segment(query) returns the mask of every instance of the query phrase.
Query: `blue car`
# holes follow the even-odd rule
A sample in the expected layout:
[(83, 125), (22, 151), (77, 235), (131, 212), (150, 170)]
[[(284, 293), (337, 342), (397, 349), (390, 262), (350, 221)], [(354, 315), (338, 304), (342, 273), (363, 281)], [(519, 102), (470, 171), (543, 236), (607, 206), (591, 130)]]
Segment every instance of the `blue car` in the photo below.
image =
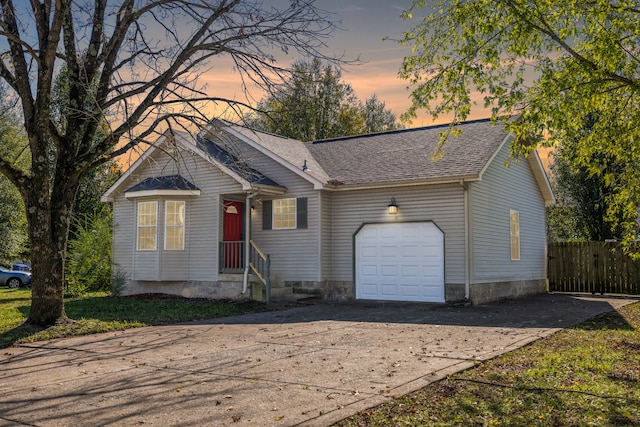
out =
[(5, 268), (0, 267), (0, 285), (8, 286), (10, 288), (17, 288), (21, 286), (26, 286), (31, 284), (31, 272), (9, 270)]

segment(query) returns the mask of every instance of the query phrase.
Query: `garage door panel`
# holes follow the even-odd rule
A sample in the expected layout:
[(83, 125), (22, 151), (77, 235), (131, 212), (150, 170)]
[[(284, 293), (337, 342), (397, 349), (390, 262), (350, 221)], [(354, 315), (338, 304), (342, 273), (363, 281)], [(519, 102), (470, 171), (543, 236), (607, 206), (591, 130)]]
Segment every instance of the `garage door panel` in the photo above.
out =
[(396, 237), (398, 233), (398, 230), (394, 230), (386, 228), (380, 228), (376, 234), (378, 236), (382, 238), (382, 239), (386, 239), (395, 240)]
[(394, 277), (398, 275), (398, 266), (396, 265), (385, 265), (381, 266), (381, 276), (392, 276)]
[(362, 265), (361, 269), (363, 277), (363, 278), (370, 277), (377, 277), (378, 275), (378, 266), (376, 265)]
[(378, 255), (378, 248), (377, 246), (367, 245), (363, 245), (361, 249), (363, 258), (376, 258)]
[(374, 299), (408, 301), (444, 302), (444, 237), (442, 231), (430, 221), (425, 223), (375, 224), (365, 225), (356, 236), (356, 297), (362, 299)]
[(382, 295), (385, 296), (394, 296), (398, 294), (398, 285), (390, 283), (383, 283), (381, 286)]
[(405, 297), (407, 297), (416, 298), (420, 296), (420, 287), (417, 285), (412, 286), (408, 286), (404, 285), (406, 286), (402, 286), (402, 290), (401, 295)]
[(416, 244), (411, 244), (413, 245), (409, 245), (397, 247), (397, 250), (400, 255), (406, 258), (408, 257), (411, 258), (417, 258), (421, 255), (420, 254), (422, 248), (418, 245)]
[(404, 278), (417, 278), (419, 274), (419, 267), (415, 265), (405, 265), (401, 266), (401, 276)]
[(398, 254), (398, 247), (394, 245), (381, 245), (379, 253), (382, 258), (395, 258)]

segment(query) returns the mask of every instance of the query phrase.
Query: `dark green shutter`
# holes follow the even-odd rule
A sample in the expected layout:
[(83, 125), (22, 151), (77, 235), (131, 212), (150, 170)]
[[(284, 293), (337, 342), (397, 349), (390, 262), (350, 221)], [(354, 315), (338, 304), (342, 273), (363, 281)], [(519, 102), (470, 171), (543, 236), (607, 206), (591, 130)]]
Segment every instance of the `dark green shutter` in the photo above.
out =
[(307, 200), (306, 196), (301, 198), (297, 198), (296, 204), (297, 208), (297, 228), (307, 228)]
[(272, 230), (272, 200), (263, 200), (262, 205), (263, 212), (262, 217), (262, 230)]

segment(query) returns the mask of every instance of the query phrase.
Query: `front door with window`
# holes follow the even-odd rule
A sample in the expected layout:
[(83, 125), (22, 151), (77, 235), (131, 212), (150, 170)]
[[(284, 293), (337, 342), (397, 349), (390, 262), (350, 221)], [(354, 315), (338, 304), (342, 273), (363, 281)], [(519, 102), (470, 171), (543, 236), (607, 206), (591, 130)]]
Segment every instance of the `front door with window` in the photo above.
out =
[(243, 247), (244, 243), (243, 238), (243, 203), (234, 201), (224, 201), (223, 228), (223, 248), (224, 254), (222, 258), (222, 271), (242, 270), (243, 266)]

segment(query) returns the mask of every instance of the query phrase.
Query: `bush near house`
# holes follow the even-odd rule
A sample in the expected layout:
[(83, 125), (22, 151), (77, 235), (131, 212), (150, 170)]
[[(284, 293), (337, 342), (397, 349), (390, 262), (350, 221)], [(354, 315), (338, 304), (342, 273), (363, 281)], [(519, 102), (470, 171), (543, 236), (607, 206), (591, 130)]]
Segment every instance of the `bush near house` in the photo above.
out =
[(111, 250), (111, 244), (112, 240), (111, 233), (112, 215), (110, 209), (106, 208), (87, 215), (75, 223), (76, 232), (69, 241), (66, 265), (67, 295), (79, 296), (89, 292), (109, 291), (111, 289), (112, 277), (111, 267), (112, 263)]

